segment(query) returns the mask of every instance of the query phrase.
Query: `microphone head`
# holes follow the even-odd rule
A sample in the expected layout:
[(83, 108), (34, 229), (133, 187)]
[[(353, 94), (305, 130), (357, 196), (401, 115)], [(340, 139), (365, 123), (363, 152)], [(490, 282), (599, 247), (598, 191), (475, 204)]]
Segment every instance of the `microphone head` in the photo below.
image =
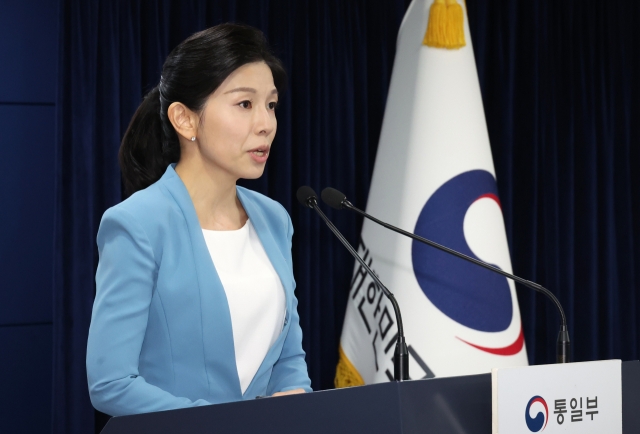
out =
[(317, 202), (317, 196), (315, 192), (311, 187), (307, 186), (301, 186), (297, 191), (296, 196), (301, 205), (306, 207), (313, 208), (311, 204), (312, 200)]
[(322, 191), (321, 196), (322, 199), (326, 204), (335, 209), (342, 209), (344, 202), (346, 199), (346, 195), (339, 191), (331, 187), (327, 187)]

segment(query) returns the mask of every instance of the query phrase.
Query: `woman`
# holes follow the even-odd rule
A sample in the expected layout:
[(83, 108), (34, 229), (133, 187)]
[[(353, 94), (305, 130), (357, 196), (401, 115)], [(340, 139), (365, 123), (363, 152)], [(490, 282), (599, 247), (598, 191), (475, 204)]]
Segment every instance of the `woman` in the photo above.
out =
[(190, 36), (170, 53), (163, 67), (160, 84), (148, 94), (131, 121), (120, 148), (120, 162), (127, 190), (136, 193), (104, 214), (97, 237), (100, 259), (96, 276), (97, 293), (93, 309), (87, 352), (87, 367), (90, 397), (95, 408), (112, 416), (180, 408), (273, 395), (311, 391), (302, 346), (292, 270), (291, 246), (292, 228), (290, 218), (281, 205), (257, 193), (236, 186), (237, 179), (261, 177), (276, 130), (275, 107), (287, 77), (279, 61), (271, 53), (261, 32), (250, 27), (225, 23)]

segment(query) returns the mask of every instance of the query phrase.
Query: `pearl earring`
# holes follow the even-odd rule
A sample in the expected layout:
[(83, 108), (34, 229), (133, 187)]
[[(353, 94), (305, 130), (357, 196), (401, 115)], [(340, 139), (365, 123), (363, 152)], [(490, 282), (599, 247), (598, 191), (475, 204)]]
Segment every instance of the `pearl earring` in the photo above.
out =
[(194, 136), (192, 136), (191, 139), (192, 142), (196, 140), (196, 137)]

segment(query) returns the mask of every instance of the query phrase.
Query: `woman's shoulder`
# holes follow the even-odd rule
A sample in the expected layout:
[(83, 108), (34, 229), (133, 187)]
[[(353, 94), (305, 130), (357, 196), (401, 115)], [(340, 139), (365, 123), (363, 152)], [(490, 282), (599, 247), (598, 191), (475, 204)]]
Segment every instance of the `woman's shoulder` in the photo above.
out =
[(118, 204), (108, 209), (106, 213), (124, 214), (128, 214), (134, 217), (146, 220), (160, 217), (173, 207), (169, 199), (156, 182), (148, 187), (133, 194)]
[(148, 187), (136, 192), (118, 204), (108, 209), (105, 213), (103, 217), (111, 215), (127, 215), (145, 222), (165, 219), (167, 215), (176, 210), (176, 204), (169, 190), (171, 185), (176, 183), (174, 179), (179, 179), (174, 170), (173, 165), (169, 165), (162, 177)]

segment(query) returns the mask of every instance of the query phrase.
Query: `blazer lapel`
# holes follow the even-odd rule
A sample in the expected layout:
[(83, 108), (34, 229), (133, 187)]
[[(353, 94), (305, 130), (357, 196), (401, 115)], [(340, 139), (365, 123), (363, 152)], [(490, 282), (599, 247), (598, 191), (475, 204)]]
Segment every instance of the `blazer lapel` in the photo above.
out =
[(198, 278), (200, 293), (199, 307), (202, 320), (202, 333), (206, 367), (210, 393), (215, 389), (225, 388), (233, 392), (238, 400), (242, 397), (240, 383), (237, 371), (231, 319), (228, 303), (225, 292), (208, 250), (192, 201), (184, 184), (174, 169), (174, 165), (170, 165), (162, 178), (162, 182), (181, 210), (184, 216), (188, 231), (196, 273)]
[[(255, 375), (254, 380), (261, 377), (265, 370), (271, 368), (278, 360), (289, 326), (289, 320), (293, 302), (294, 290), (294, 284), (292, 276), (292, 269), (287, 263), (281, 249), (273, 236), (272, 226), (266, 218), (260, 207), (245, 193), (241, 189), (237, 189), (237, 194), (255, 229), (266, 253), (281, 281), (285, 292), (286, 306), (285, 321), (283, 329), (275, 343), (272, 345)], [(252, 397), (252, 390), (254, 382), (252, 381), (245, 392), (245, 396)]]
[(237, 192), (239, 198), (253, 225), (266, 253), (270, 260), (284, 287), (286, 300), (286, 318), (288, 321), (289, 311), (291, 306), (293, 291), (291, 276), (291, 270), (286, 261), (275, 239), (273, 238), (272, 229), (261, 210), (254, 201), (249, 198), (242, 190), (238, 189)]

